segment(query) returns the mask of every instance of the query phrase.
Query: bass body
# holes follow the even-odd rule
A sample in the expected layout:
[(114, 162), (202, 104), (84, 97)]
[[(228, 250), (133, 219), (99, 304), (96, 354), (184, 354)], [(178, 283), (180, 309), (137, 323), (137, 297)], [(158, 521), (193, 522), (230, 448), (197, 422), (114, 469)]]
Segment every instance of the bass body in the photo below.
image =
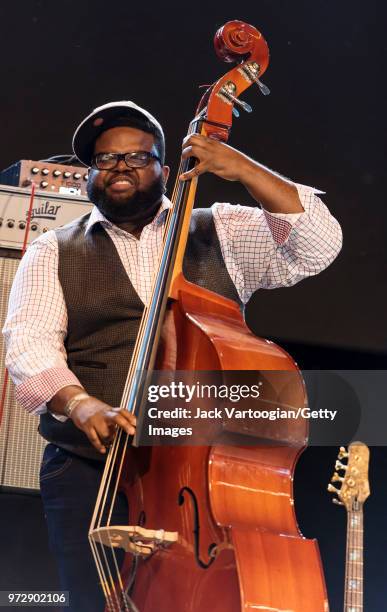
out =
[[(212, 446), (153, 446), (129, 450), (123, 475), (123, 486), (129, 502), (130, 513), (129, 524), (176, 533), (179, 539), (168, 547), (161, 546), (138, 561), (131, 596), (141, 612), (166, 612), (174, 609), (180, 612), (236, 612), (248, 610), (286, 610), (296, 612), (322, 612), (328, 609), (325, 587), (317, 543), (301, 536), (295, 517), (292, 482), (296, 461), (306, 442), (306, 420), (265, 421), (252, 433), (255, 441), (251, 445), (219, 444)], [(157, 368), (181, 371), (220, 370), (260, 370), (263, 392), (258, 405), (305, 406), (305, 392), (302, 378), (291, 358), (274, 343), (256, 338), (247, 328), (236, 304), (180, 279), (179, 301), (172, 304), (168, 314), (179, 333), (177, 341), (168, 324), (160, 345)], [(132, 561), (129, 557), (125, 567), (127, 575), (131, 575)]]

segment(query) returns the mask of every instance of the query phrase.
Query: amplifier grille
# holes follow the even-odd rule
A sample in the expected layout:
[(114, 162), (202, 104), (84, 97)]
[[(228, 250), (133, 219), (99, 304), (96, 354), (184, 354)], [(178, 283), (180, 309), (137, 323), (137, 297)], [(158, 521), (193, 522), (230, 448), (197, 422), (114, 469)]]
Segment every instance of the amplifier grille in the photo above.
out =
[[(28, 489), (39, 489), (39, 471), (42, 454), (46, 443), (37, 432), (39, 418), (28, 414), (15, 400), (13, 383), (9, 380), (4, 410), (0, 427), (0, 486), (14, 487)], [(9, 295), (13, 280), (19, 263), (19, 259), (4, 257), (0, 256), (0, 329), (4, 324), (7, 312)], [(0, 365), (1, 389), (3, 383), (5, 351), (5, 343), (2, 335), (0, 335)]]

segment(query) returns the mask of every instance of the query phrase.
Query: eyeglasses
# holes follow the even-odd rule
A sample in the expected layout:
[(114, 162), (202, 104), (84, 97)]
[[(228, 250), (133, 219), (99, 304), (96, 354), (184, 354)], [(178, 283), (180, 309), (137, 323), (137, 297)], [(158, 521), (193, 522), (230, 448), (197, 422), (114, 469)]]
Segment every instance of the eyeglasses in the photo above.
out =
[(115, 168), (121, 160), (124, 160), (127, 167), (132, 168), (142, 168), (147, 166), (153, 159), (161, 161), (159, 157), (151, 152), (145, 151), (133, 151), (135, 152), (121, 153), (97, 153), (92, 160), (92, 166), (101, 170), (111, 170)]

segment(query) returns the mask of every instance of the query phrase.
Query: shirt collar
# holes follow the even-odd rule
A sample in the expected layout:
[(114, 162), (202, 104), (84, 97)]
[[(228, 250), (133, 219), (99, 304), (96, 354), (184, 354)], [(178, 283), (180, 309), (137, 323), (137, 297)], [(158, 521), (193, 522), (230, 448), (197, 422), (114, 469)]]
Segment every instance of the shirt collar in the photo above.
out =
[[(112, 222), (105, 217), (95, 205), (92, 210), (88, 221), (86, 226), (85, 233), (86, 236), (89, 233), (92, 227), (98, 223), (102, 224), (103, 226), (108, 227), (119, 230), (118, 226), (117, 226)], [(164, 223), (166, 215), (166, 211), (170, 208), (172, 204), (168, 198), (164, 196), (162, 202), (158, 211), (154, 218), (149, 225), (159, 225)]]

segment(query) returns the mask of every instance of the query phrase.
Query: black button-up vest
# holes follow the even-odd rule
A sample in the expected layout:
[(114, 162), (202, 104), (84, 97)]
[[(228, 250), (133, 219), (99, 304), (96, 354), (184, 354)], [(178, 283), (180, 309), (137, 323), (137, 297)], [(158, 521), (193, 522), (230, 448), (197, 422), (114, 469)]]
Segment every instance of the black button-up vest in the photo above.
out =
[[(86, 215), (56, 230), (59, 253), (59, 278), (63, 291), (68, 313), (68, 332), (65, 341), (69, 368), (73, 371), (89, 394), (97, 397), (112, 406), (119, 406), (144, 306), (127, 275), (113, 242), (100, 223), (95, 224), (85, 236), (85, 230), (90, 215)], [(187, 280), (241, 303), (225, 265), (210, 209), (194, 209), (183, 267)], [(40, 433), (47, 440), (83, 456), (101, 459), (101, 455), (91, 446), (85, 434), (75, 427), (70, 419), (63, 424), (47, 412), (40, 418)]]

